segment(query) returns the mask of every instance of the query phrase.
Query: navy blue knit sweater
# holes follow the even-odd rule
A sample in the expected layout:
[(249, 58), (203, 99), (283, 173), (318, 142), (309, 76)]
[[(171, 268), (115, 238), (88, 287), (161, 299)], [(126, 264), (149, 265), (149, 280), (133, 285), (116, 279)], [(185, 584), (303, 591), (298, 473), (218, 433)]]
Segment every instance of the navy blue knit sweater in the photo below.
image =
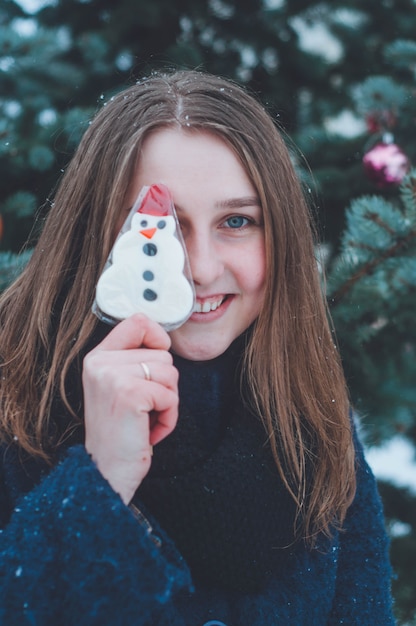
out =
[[(358, 488), (342, 532), (335, 535), (331, 543), (312, 550), (299, 545), (286, 555), (284, 566), (271, 572), (256, 591), (231, 590), (192, 579), (188, 566), (170, 538), (148, 510), (148, 501), (144, 506), (146, 517), (139, 516), (124, 504), (99, 472), (81, 444), (71, 446), (51, 471), (31, 460), (21, 465), (16, 445), (1, 449), (0, 466), (0, 611), (0, 626), (28, 625), (51, 626), (268, 626), (332, 626), (339, 625), (390, 626), (394, 624), (391, 606), (388, 542), (384, 528), (383, 513), (374, 478), (364, 459), (361, 446), (356, 439)], [(140, 491), (135, 502), (141, 510)]]

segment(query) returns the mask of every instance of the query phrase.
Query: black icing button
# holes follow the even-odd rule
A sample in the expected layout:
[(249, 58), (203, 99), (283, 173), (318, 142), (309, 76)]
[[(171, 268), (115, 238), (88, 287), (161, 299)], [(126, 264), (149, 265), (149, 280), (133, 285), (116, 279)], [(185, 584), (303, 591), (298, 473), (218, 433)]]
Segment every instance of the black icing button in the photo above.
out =
[(154, 273), (149, 270), (147, 270), (143, 272), (143, 279), (147, 281), (151, 281), (154, 280)]
[(145, 300), (149, 301), (153, 301), (157, 299), (157, 293), (150, 289), (145, 289), (143, 293), (143, 296)]
[(143, 251), (146, 255), (151, 256), (155, 256), (157, 253), (157, 247), (155, 244), (151, 243), (146, 243), (143, 247)]

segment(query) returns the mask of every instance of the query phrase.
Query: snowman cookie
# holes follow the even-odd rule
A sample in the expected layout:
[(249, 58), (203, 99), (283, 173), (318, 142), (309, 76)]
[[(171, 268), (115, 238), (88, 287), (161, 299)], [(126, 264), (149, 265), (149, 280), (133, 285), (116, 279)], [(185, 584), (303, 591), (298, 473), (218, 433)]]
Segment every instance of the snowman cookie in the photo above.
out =
[(143, 188), (114, 245), (107, 263), (97, 283), (94, 311), (101, 320), (114, 324), (140, 311), (159, 323), (167, 330), (172, 330), (184, 323), (192, 313), (194, 305), (194, 291), (185, 247), (180, 232), (172, 199), (168, 188), (161, 184)]

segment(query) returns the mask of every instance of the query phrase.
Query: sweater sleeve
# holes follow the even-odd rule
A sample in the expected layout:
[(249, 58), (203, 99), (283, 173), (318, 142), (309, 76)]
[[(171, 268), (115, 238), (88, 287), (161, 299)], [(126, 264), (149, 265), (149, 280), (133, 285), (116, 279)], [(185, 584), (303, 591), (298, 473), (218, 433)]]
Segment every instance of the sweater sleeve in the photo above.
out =
[(374, 477), (365, 459), (362, 446), (355, 431), (354, 436), (356, 451), (357, 489), (355, 498), (348, 511), (344, 527), (339, 536), (338, 568), (335, 597), (330, 618), (327, 626), (343, 624), (360, 626), (364, 624), (377, 624), (377, 626), (393, 626), (395, 622), (392, 611), (391, 582), (392, 573), (389, 558), (389, 541), (385, 530), (383, 508)]
[(154, 622), (154, 617), (179, 589), (190, 589), (189, 570), (171, 542), (160, 532), (156, 541), (147, 524), (141, 523), (110, 486), (97, 469), (82, 445), (70, 449), (64, 459), (29, 493), (21, 499), (8, 524), (0, 533), (0, 624), (16, 625), (37, 624), (44, 626), (75, 624), (81, 626), (134, 624), (140, 626)]

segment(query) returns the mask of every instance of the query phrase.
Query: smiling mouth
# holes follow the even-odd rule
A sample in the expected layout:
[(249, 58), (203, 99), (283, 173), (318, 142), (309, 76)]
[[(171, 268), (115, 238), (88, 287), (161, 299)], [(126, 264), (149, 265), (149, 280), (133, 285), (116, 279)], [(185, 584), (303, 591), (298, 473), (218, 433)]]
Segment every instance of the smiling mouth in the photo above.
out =
[(196, 301), (193, 312), (196, 313), (208, 313), (215, 310), (219, 308), (228, 297), (229, 296), (222, 296), (215, 299), (211, 299), (202, 301)]

